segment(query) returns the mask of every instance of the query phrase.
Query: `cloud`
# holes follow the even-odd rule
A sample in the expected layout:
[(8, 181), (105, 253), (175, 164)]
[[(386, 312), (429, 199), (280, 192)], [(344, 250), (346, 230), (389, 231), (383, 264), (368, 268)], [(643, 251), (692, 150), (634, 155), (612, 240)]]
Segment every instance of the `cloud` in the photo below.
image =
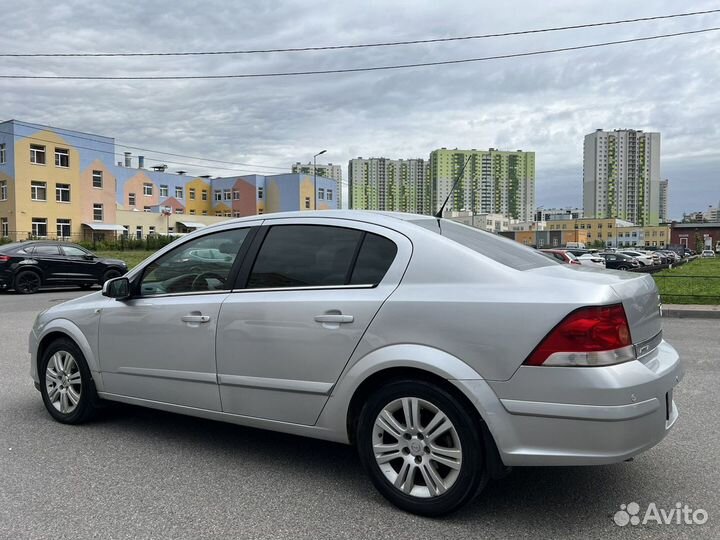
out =
[[(272, 171), (310, 158), (321, 149), (328, 149), (327, 160), (344, 165), (356, 156), (425, 157), (437, 147), (525, 149), (537, 152), (537, 201), (546, 206), (581, 205), (582, 137), (595, 129), (635, 128), (662, 132), (662, 174), (670, 179), (671, 215), (702, 208), (720, 199), (720, 128), (717, 121), (720, 104), (720, 44), (715, 33), (550, 55), (440, 67), (343, 75), (207, 81), (0, 81), (0, 116), (113, 136), (121, 143), (182, 154), (258, 164), (252, 171)], [(471, 0), (449, 4), (425, 1), (346, 3), (267, 0), (238, 2), (208, 1), (192, 6), (167, 0), (148, 2), (54, 2), (42, 0), (30, 4), (13, 0), (5, 8), (0, 50), (11, 52), (122, 52), (244, 49), (361, 43), (518, 30), (678, 12), (677, 3), (666, 0), (640, 5), (615, 0), (579, 2), (557, 0), (550, 11), (529, 0), (488, 6)], [(428, 45), (285, 54), (196, 57), (69, 59), (0, 59), (0, 73), (144, 75), (253, 73), (350, 67), (467, 58), (607, 41), (718, 25), (720, 14), (665, 21), (504, 38)], [(149, 162), (162, 161), (191, 172), (226, 175), (234, 172), (199, 163), (195, 168), (171, 163), (173, 158), (146, 152)], [(682, 4), (685, 10), (713, 9), (714, 4), (702, 1)]]

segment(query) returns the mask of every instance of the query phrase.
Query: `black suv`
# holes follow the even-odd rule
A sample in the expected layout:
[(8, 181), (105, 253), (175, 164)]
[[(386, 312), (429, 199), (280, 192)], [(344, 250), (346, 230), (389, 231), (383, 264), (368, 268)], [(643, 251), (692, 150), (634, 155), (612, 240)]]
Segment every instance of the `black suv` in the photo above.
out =
[(102, 259), (76, 244), (47, 241), (30, 241), (0, 245), (0, 289), (12, 289), (21, 294), (36, 293), (42, 286), (77, 285), (85, 289), (95, 284), (102, 285), (105, 281), (125, 274), (128, 269), (125, 261), (113, 259)]

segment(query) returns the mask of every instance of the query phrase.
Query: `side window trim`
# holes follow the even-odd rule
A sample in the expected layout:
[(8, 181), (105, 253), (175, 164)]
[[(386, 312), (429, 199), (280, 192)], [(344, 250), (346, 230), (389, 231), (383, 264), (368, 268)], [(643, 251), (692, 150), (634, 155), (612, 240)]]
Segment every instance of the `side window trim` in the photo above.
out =
[[(143, 280), (151, 265), (149, 263), (133, 280), (131, 284), (132, 298), (155, 298), (185, 296), (207, 294), (226, 294), (232, 291), (233, 287), (229, 287), (223, 290), (207, 291), (187, 291), (145, 296), (141, 295), (141, 288)], [(248, 226), (248, 233), (243, 241), (229, 272), (227, 282), (232, 285), (237, 278), (238, 273), (257, 234), (261, 226)], [(189, 243), (198, 239), (228, 231), (241, 229), (245, 227), (236, 227), (238, 228), (227, 229), (211, 232), (205, 235), (199, 236), (182, 243), (170, 251), (166, 252), (158, 258), (161, 258), (174, 252)]]
[(363, 233), (360, 239), (357, 244), (346, 275), (344, 283), (346, 286), (350, 284), (360, 252), (367, 236), (367, 231), (363, 231)]

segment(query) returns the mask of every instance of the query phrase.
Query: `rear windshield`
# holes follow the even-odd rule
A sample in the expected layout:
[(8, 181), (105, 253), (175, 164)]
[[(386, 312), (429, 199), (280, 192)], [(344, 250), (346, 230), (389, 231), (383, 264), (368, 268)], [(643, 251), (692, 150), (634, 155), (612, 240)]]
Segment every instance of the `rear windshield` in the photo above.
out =
[(558, 264), (532, 248), (525, 246), (514, 241), (494, 234), (444, 219), (438, 220), (428, 219), (410, 220), (414, 224), (441, 235), (485, 256), (500, 263), (516, 270), (525, 270)]

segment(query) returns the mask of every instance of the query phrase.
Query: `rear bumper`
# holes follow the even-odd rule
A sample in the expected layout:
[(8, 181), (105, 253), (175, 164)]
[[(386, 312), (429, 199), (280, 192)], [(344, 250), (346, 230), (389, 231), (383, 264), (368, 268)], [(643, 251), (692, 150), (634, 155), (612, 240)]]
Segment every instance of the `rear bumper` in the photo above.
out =
[[(613, 366), (584, 368), (539, 367), (523, 366), (510, 380), (502, 382), (486, 382), (495, 393), (498, 403), (485, 407), (485, 419), (493, 435), (503, 462), (508, 466), (583, 465), (609, 464), (625, 460), (654, 446), (662, 440), (677, 420), (678, 410), (672, 398), (674, 386), (682, 379), (681, 364), (676, 351), (663, 340), (654, 351), (642, 359)], [(473, 381), (455, 381), (467, 385), (465, 390), (472, 392)]]

